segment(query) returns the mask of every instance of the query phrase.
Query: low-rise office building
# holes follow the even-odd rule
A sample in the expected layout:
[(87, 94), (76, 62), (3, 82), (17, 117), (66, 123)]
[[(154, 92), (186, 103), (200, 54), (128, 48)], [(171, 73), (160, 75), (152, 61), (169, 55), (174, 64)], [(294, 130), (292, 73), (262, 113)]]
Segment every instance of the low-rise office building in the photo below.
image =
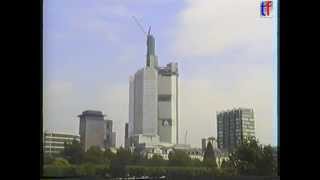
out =
[(79, 135), (73, 134), (64, 133), (52, 132), (45, 131), (44, 133), (43, 140), (43, 152), (46, 154), (57, 154), (64, 150), (64, 143), (70, 143), (74, 140), (80, 141), (80, 139)]

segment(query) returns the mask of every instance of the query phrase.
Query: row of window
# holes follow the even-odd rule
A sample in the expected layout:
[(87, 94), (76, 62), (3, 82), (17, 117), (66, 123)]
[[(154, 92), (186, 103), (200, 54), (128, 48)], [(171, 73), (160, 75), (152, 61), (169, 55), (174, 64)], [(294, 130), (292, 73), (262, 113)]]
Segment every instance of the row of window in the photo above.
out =
[(44, 136), (47, 137), (47, 136), (50, 137), (57, 137), (72, 138), (76, 138), (80, 136), (72, 135), (62, 134), (58, 134), (44, 133)]
[(44, 143), (45, 146), (60, 146), (64, 147), (64, 143)]
[[(47, 138), (46, 137), (45, 142), (49, 141), (54, 142), (71, 142), (74, 140), (72, 139), (53, 139)], [(77, 138), (77, 140), (78, 140), (78, 139)]]

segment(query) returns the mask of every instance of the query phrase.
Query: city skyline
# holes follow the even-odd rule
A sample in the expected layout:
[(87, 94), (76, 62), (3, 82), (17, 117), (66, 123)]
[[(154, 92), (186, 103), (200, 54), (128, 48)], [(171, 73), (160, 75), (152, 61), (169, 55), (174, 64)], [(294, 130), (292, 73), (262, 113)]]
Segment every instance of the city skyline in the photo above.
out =
[[(275, 43), (273, 31), (274, 27), (273, 19), (260, 19), (259, 14), (259, 7), (250, 2), (232, 2), (235, 7), (229, 5), (229, 0), (221, 2), (203, 1), (185, 1), (179, 3), (168, 0), (152, 2), (144, 1), (139, 2), (93, 1), (89, 3), (85, 1), (44, 1), (44, 60), (44, 89), (44, 129), (73, 133), (78, 131), (79, 123), (76, 115), (87, 109), (100, 110), (114, 121), (114, 130), (117, 136), (117, 146), (124, 145), (125, 123), (128, 122), (129, 78), (136, 70), (144, 66), (146, 53), (145, 36), (133, 21), (132, 16), (136, 16), (144, 26), (151, 25), (156, 41), (157, 54), (162, 66), (170, 62), (178, 62), (180, 74), (180, 118), (179, 141), (183, 143), (185, 130), (189, 133), (188, 143), (194, 146), (201, 147), (200, 138), (210, 136), (217, 137), (216, 112), (235, 107), (246, 107), (255, 109), (256, 118), (256, 135), (262, 143), (275, 145), (277, 141), (275, 111), (276, 101), (274, 93), (275, 76), (274, 63)], [(237, 5), (241, 6), (241, 11), (237, 9)], [(240, 28), (239, 22), (243, 23)]]

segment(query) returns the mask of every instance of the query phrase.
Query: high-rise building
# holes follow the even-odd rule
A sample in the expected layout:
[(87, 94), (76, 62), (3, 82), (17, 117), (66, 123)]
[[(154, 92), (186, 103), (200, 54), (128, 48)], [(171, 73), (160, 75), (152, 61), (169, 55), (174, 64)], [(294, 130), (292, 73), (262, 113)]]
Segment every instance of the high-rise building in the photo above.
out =
[(46, 131), (44, 132), (43, 141), (44, 148), (43, 151), (44, 153), (53, 154), (57, 154), (61, 152), (64, 148), (64, 143), (71, 143), (73, 140), (80, 141), (79, 135), (64, 133), (50, 132)]
[(129, 92), (129, 127), (128, 131), (130, 144), (157, 144), (161, 143), (170, 144), (178, 144), (178, 70), (177, 63), (170, 63), (163, 67), (158, 67), (158, 60), (155, 51), (155, 39), (150, 33), (150, 28), (147, 37), (147, 47), (146, 66), (136, 72), (134, 76), (130, 77)]
[(239, 108), (237, 109), (230, 110), (219, 112), (217, 112), (217, 126), (218, 148), (224, 149), (228, 151), (230, 151), (238, 145), (242, 143), (244, 139), (245, 138), (251, 136), (255, 136), (255, 129), (254, 114), (253, 109), (243, 108)]
[(83, 148), (86, 152), (91, 146), (97, 146), (101, 148), (102, 149), (104, 149), (112, 147), (112, 120), (106, 120), (104, 119), (105, 115), (100, 111), (87, 110), (82, 113), (82, 114), (78, 116), (80, 119), (79, 131), (80, 137), (80, 141)]

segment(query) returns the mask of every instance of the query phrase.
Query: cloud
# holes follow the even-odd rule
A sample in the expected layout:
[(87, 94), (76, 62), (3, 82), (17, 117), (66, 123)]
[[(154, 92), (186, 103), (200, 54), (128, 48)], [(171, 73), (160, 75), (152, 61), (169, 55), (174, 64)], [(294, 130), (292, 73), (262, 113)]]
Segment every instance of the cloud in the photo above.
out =
[(240, 79), (230, 84), (229, 82), (219, 83), (219, 76), (214, 76), (214, 72), (211, 77), (205, 78), (181, 79), (180, 84), (180, 141), (184, 142), (184, 134), (187, 129), (188, 131), (188, 143), (200, 147), (200, 142), (201, 138), (211, 136), (217, 137), (216, 112), (233, 108), (244, 107), (253, 108), (255, 113), (256, 129), (256, 135), (262, 143), (273, 144), (273, 107), (274, 104), (272, 90), (272, 78), (270, 68), (261, 67), (251, 72), (245, 70), (242, 74), (243, 79)]
[(53, 81), (44, 83), (44, 98), (43, 117), (44, 129), (52, 131), (58, 130), (60, 132), (78, 133), (79, 125), (79, 120), (77, 116), (84, 110), (97, 110), (101, 111), (106, 115), (106, 119), (112, 119), (114, 124), (113, 130), (117, 133), (117, 146), (124, 145), (124, 126), (125, 122), (128, 122), (128, 83), (119, 84), (106, 82), (107, 85), (101, 85), (97, 88), (82, 89), (70, 82), (64, 81)]
[(180, 12), (177, 19), (176, 40), (173, 46), (174, 53), (182, 57), (195, 56), (207, 56), (216, 53), (220, 53), (229, 48), (235, 46), (248, 45), (255, 46), (257, 43), (262, 44), (272, 40), (272, 19), (260, 18), (259, 11), (259, 1), (245, 0), (240, 1), (228, 0), (219, 1), (217, 0), (201, 0), (195, 1), (191, 0), (187, 0), (186, 9)]
[(73, 84), (67, 81), (52, 81), (48, 82), (45, 82), (43, 88), (43, 126), (45, 130), (49, 130), (53, 131), (57, 130), (60, 132), (68, 132), (75, 133), (74, 130), (76, 128), (77, 124), (74, 123), (76, 116), (78, 112), (74, 112), (74, 106), (79, 100), (75, 96), (76, 91)]
[(109, 119), (113, 120), (113, 131), (116, 132), (116, 142), (117, 146), (121, 146), (120, 145), (124, 146), (125, 123), (128, 122), (129, 90), (129, 81), (128, 79), (128, 83), (115, 84), (109, 84), (102, 87), (98, 92), (96, 97), (97, 107), (99, 109), (103, 111), (107, 116), (106, 118)]

